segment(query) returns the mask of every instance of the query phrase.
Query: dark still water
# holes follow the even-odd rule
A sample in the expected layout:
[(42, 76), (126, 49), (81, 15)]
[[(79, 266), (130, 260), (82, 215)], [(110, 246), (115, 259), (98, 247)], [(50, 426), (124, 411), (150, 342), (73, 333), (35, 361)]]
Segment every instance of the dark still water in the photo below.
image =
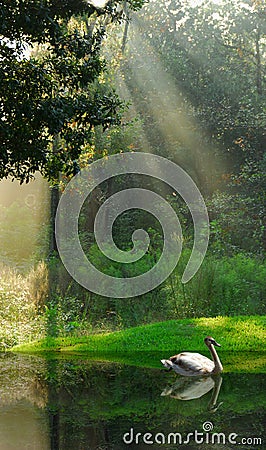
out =
[(67, 450), (108, 449), (112, 450), (160, 448), (173, 449), (265, 449), (266, 445), (264, 432), (266, 395), (266, 374), (224, 374), (220, 377), (214, 378), (188, 379), (160, 369), (148, 369), (120, 364), (97, 362), (76, 358), (45, 359), (36, 357), (5, 354), (0, 354), (0, 450)]

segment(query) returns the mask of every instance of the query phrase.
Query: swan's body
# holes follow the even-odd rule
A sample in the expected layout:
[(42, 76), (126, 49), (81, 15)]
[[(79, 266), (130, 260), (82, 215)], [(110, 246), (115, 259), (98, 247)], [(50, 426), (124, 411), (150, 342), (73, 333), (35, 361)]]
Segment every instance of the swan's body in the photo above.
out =
[(162, 364), (170, 370), (171, 369), (183, 376), (192, 376), (211, 375), (221, 373), (223, 369), (222, 365), (214, 347), (215, 346), (221, 347), (212, 337), (208, 336), (204, 340), (212, 355), (213, 360), (210, 359), (198, 353), (183, 352), (177, 355), (171, 357), (167, 360), (161, 360)]

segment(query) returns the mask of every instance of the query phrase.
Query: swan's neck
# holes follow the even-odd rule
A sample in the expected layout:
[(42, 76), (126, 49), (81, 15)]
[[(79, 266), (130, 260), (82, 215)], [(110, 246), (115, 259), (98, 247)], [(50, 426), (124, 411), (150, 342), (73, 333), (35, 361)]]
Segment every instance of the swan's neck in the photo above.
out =
[(209, 349), (212, 355), (212, 357), (214, 364), (215, 367), (214, 368), (213, 373), (218, 373), (222, 372), (223, 368), (221, 362), (217, 353), (212, 343), (209, 347)]

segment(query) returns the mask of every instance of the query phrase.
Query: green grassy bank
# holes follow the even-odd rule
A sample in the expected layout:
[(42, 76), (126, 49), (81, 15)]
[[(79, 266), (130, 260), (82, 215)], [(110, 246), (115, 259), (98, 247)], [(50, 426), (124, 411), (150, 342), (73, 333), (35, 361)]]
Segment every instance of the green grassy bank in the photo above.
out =
[(77, 353), (91, 358), (98, 359), (136, 363), (136, 365), (157, 366), (159, 357), (167, 357), (182, 350), (195, 351), (208, 355), (208, 350), (204, 345), (203, 340), (206, 335), (212, 335), (221, 345), (219, 352), (223, 361), (229, 362), (227, 369), (258, 369), (266, 363), (266, 354), (264, 354), (266, 338), (266, 316), (239, 316), (237, 317), (223, 317), (175, 320), (131, 328), (115, 332), (77, 337), (62, 337), (54, 338), (48, 337), (44, 339), (13, 347), (12, 351), (18, 352), (44, 354), (54, 352), (59, 352), (64, 355)]

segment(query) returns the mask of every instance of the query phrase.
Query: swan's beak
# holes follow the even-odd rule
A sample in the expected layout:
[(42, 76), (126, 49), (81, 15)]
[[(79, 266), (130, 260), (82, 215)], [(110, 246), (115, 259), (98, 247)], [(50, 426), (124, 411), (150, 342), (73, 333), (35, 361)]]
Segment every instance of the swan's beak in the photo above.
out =
[(213, 343), (215, 346), (220, 347), (222, 346), (214, 340)]

